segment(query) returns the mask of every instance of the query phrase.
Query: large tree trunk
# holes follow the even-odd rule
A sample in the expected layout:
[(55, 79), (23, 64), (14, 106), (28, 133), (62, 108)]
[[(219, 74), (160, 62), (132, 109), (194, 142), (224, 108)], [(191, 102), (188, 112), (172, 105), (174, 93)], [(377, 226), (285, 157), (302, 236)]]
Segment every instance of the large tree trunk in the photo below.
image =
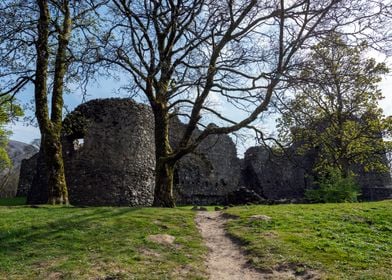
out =
[(155, 131), (156, 163), (155, 190), (153, 206), (162, 207), (175, 207), (175, 202), (173, 194), (173, 182), (175, 162), (167, 158), (171, 152), (171, 148), (169, 140), (169, 115), (167, 110), (163, 104), (156, 104), (153, 109), (155, 120)]
[(64, 164), (63, 165), (62, 148), (60, 137), (55, 133), (50, 133), (47, 135), (45, 135), (45, 140), (43, 141), (45, 158), (48, 169), (48, 184), (49, 188), (48, 203), (51, 204), (68, 204), (68, 193), (65, 179)]
[(175, 208), (175, 203), (173, 193), (173, 185), (174, 165), (170, 163), (157, 162), (156, 169), (155, 192), (153, 205), (158, 207), (162, 207)]
[(36, 66), (35, 95), (36, 115), (43, 140), (42, 142), (48, 174), (48, 203), (53, 204), (68, 204), (68, 196), (65, 178), (60, 137), (62, 122), (62, 117), (64, 78), (66, 72), (67, 66), (66, 52), (71, 32), (71, 20), (68, 1), (64, 0), (62, 4), (63, 8), (64, 16), (62, 27), (58, 35), (58, 46), (55, 63), (55, 68), (52, 98), (51, 115), (49, 119), (48, 96), (48, 71), (50, 63), (50, 56), (49, 37), (51, 17), (47, 0), (37, 0), (40, 12), (40, 17), (38, 23), (38, 39), (36, 44), (37, 58)]

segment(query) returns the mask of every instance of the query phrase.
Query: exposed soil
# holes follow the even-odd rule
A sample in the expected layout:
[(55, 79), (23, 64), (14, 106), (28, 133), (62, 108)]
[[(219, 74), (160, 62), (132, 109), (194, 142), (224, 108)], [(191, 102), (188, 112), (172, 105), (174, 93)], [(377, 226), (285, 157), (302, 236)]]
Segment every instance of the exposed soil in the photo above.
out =
[(317, 275), (305, 273), (305, 275), (299, 276), (289, 269), (282, 269), (278, 268), (268, 273), (262, 272), (255, 269), (250, 266), (244, 253), (239, 246), (228, 237), (224, 229), (224, 224), (227, 218), (220, 212), (199, 212), (196, 217), (196, 222), (206, 245), (209, 249), (209, 253), (207, 257), (207, 269), (211, 280), (246, 280), (269, 279), (320, 279)]
[(147, 240), (148, 240), (155, 243), (163, 245), (171, 245), (174, 243), (175, 237), (167, 234), (158, 234), (156, 235), (151, 235), (147, 236)]

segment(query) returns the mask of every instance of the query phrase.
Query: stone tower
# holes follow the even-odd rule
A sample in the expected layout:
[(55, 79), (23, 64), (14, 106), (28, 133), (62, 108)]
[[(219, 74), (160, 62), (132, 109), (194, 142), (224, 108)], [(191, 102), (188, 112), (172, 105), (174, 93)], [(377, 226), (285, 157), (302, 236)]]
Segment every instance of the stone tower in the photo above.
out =
[[(130, 206), (151, 205), (153, 201), (155, 160), (154, 131), (154, 118), (149, 107), (135, 102), (129, 99), (112, 98), (92, 100), (79, 106), (64, 119), (62, 139), (66, 178), (68, 187), (70, 203), (74, 205), (88, 205), (101, 206), (105, 205)], [(37, 173), (28, 197), (29, 203), (43, 203), (47, 197), (45, 179)], [(38, 167), (38, 173), (45, 168)], [(42, 165), (42, 161), (38, 161), (38, 165)]]

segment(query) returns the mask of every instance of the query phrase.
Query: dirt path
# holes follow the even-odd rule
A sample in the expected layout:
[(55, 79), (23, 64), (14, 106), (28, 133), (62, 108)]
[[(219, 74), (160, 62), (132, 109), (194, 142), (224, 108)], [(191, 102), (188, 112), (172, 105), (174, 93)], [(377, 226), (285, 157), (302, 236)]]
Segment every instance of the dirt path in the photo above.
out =
[(242, 280), (269, 279), (265, 275), (251, 268), (247, 265), (247, 261), (240, 249), (231, 239), (226, 236), (224, 229), (224, 223), (225, 221), (220, 212), (199, 212), (196, 218), (196, 222), (203, 238), (209, 250), (207, 265), (208, 272), (211, 280), (226, 280), (234, 279)]
[(280, 280), (284, 279), (303, 280), (318, 280), (322, 279), (321, 274), (315, 271), (306, 270), (298, 275), (294, 269), (289, 266), (284, 266), (272, 269), (270, 273), (264, 273), (250, 267), (247, 263), (246, 258), (240, 247), (231, 240), (226, 234), (224, 228), (224, 224), (226, 220), (223, 216), (221, 212), (203, 212), (198, 213), (196, 217), (196, 222), (206, 245), (209, 249), (209, 253), (207, 259), (207, 268), (210, 276), (210, 280), (257, 280), (261, 279), (268, 280)]

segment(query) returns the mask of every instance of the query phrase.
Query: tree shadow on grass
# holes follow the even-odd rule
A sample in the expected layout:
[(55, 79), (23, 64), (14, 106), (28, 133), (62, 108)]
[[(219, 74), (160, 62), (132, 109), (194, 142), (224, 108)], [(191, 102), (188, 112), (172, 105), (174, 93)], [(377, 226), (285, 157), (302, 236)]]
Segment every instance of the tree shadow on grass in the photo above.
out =
[[(50, 211), (50, 216), (45, 212), (41, 215), (37, 212), (34, 218), (28, 220), (25, 224), (17, 226), (7, 231), (0, 232), (0, 254), (10, 257), (17, 257), (24, 252), (33, 252), (37, 258), (41, 254), (43, 258), (50, 251), (57, 255), (78, 253), (73, 250), (84, 251), (83, 245), (97, 246), (100, 238), (104, 241), (119, 235), (122, 231), (132, 229), (133, 227), (121, 227), (121, 224), (126, 222), (140, 224), (138, 220), (144, 216), (137, 215), (128, 217), (123, 216), (140, 209), (134, 208), (116, 208), (110, 209), (106, 208), (82, 209), (77, 210), (71, 207), (55, 208), (48, 206), (33, 210), (31, 211), (43, 210)], [(70, 210), (74, 210), (75, 213), (69, 214)], [(56, 219), (56, 214), (62, 216)], [(134, 227), (136, 231), (139, 226)], [(49, 220), (43, 220), (49, 217)], [(115, 247), (115, 242), (112, 243)], [(64, 211), (66, 216), (64, 218)]]

